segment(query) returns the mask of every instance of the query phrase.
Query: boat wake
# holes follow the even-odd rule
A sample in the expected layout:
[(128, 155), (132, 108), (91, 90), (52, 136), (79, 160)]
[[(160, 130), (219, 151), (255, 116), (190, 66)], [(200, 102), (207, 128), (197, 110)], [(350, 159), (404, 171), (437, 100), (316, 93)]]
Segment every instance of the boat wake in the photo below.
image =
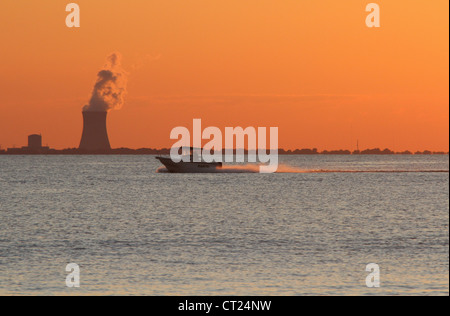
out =
[[(334, 169), (305, 169), (291, 166), (287, 165), (279, 165), (278, 169), (276, 173), (449, 173), (449, 170), (439, 169), (435, 170), (427, 169), (416, 170), (400, 169), (374, 169), (356, 170)], [(244, 165), (228, 165), (210, 171), (209, 173), (259, 173), (260, 170), (259, 165), (251, 164)], [(162, 166), (155, 171), (158, 173), (168, 173), (168, 170), (163, 166)]]

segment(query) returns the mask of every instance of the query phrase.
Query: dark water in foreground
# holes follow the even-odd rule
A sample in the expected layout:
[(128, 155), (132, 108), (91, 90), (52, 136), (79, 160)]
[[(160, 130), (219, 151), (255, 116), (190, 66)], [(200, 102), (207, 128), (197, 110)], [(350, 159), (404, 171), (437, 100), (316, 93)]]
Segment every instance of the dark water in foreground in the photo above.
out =
[[(15, 295), (81, 294), (212, 295), (391, 295), (449, 295), (449, 157), (443, 156), (280, 156), (285, 173), (273, 174), (239, 173), (215, 174), (178, 174), (156, 173), (160, 163), (151, 156), (1, 156), (0, 161), (0, 294)], [(72, 262), (79, 264), (81, 271), (81, 288), (70, 289), (65, 286), (66, 265)], [(366, 264), (376, 262), (381, 268), (381, 288), (366, 288)]]

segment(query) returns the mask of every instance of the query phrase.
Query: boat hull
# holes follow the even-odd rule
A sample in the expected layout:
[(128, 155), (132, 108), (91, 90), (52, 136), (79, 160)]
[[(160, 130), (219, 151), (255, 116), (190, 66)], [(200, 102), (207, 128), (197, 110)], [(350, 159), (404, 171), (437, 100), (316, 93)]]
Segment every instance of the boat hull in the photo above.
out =
[(216, 172), (222, 168), (222, 163), (218, 162), (209, 163), (205, 162), (184, 162), (182, 161), (177, 163), (173, 162), (171, 158), (161, 157), (156, 157), (166, 168), (170, 173), (212, 173)]

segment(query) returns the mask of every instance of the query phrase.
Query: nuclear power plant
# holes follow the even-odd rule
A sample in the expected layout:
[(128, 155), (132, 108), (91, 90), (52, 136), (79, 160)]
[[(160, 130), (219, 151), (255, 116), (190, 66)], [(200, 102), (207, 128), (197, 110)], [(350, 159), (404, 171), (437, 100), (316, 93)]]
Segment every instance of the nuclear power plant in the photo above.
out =
[(106, 119), (107, 121), (107, 111), (82, 111), (83, 119), (83, 129), (82, 136), (79, 148), (80, 150), (90, 152), (106, 152), (111, 150), (111, 148), (107, 132)]

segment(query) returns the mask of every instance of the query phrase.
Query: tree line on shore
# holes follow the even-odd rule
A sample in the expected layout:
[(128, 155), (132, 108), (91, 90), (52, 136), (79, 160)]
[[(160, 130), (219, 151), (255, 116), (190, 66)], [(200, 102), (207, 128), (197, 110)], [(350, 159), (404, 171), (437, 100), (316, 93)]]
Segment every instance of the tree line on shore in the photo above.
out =
[[(49, 148), (40, 150), (34, 150), (26, 148), (11, 148), (7, 150), (0, 149), (0, 154), (13, 154), (17, 155), (38, 154), (45, 154), (49, 155), (56, 154), (62, 155), (93, 154), (133, 155), (170, 155), (170, 149), (168, 148), (157, 149), (147, 148), (134, 149), (126, 148), (119, 148), (108, 150), (91, 151), (81, 150), (77, 148), (71, 148), (58, 150)], [(448, 152), (438, 151), (430, 151), (428, 150), (412, 152), (407, 150), (406, 151), (396, 152), (387, 148), (383, 150), (379, 148), (367, 149), (361, 151), (357, 150), (352, 151), (343, 149), (335, 150), (324, 150), (320, 151), (316, 148), (311, 149), (307, 148), (303, 149), (298, 149), (292, 150), (278, 149), (278, 155), (395, 155), (421, 155), (444, 154), (448, 154)], [(245, 150), (244, 153), (248, 154), (249, 150)], [(236, 154), (236, 149), (232, 151)], [(223, 152), (225, 155), (225, 148)]]

